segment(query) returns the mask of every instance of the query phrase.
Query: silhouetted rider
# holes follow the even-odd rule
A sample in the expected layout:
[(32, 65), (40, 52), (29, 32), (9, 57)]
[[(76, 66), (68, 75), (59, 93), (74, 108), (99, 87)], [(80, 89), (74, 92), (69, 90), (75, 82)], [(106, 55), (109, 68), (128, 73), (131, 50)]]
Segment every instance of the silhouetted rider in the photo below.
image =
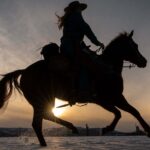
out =
[(103, 48), (104, 48), (104, 44), (98, 41), (96, 37), (90, 27), (85, 21), (82, 16), (81, 12), (87, 8), (87, 4), (81, 3), (77, 2), (79, 1), (73, 1), (75, 2), (71, 2), (64, 10), (65, 14), (61, 17), (59, 17), (59, 21), (58, 23), (59, 29), (63, 28), (63, 35), (61, 39), (61, 51), (69, 57), (74, 57), (75, 50), (77, 45), (78, 47), (83, 40), (84, 36), (86, 36), (90, 39), (92, 43)]
[[(81, 12), (87, 8), (87, 4), (81, 3), (78, 1), (72, 1), (64, 10), (65, 14), (61, 17), (58, 16), (59, 22), (58, 20), (58, 25), (59, 29), (62, 29), (63, 27), (63, 35), (61, 39), (60, 51), (66, 56), (68, 57), (73, 64), (74, 71), (78, 74), (78, 63), (77, 61), (79, 60), (78, 56), (78, 52), (81, 50), (80, 46), (83, 41), (84, 36), (87, 36), (90, 41), (97, 46), (99, 46), (104, 49), (104, 44), (99, 41), (98, 40), (88, 24), (85, 21), (82, 16)], [(78, 75), (76, 76), (75, 76), (73, 80), (77, 83), (76, 80)], [(75, 84), (73, 84), (73, 88), (76, 89)]]

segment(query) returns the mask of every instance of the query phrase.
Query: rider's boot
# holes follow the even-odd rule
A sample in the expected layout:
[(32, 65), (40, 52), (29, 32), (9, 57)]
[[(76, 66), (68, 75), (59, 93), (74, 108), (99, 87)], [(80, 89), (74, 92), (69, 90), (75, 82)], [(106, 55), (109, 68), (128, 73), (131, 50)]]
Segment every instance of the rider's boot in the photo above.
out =
[(78, 75), (76, 71), (74, 74), (73, 72), (73, 75), (71, 77), (71, 90), (69, 96), (69, 102), (70, 106), (74, 105), (76, 103), (78, 94), (78, 84), (79, 80), (78, 79)]

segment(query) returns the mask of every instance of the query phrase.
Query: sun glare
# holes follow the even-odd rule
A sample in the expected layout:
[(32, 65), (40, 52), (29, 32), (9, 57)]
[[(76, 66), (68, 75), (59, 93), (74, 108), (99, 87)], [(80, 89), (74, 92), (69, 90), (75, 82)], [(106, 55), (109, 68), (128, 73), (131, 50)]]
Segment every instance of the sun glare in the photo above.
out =
[(58, 108), (56, 107), (63, 105), (67, 103), (58, 99), (56, 99), (55, 102), (55, 106), (52, 111), (53, 112), (55, 116), (59, 117), (63, 115), (62, 114), (66, 111), (66, 107)]

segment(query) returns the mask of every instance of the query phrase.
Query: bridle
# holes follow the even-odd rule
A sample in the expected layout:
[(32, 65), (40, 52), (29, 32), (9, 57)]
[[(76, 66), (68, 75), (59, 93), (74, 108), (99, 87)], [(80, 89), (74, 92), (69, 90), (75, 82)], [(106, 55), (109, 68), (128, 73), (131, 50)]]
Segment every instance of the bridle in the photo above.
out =
[[(136, 65), (127, 61), (124, 61), (125, 65), (123, 65), (123, 68), (127, 68), (131, 69), (136, 67)], [(98, 49), (96, 49), (95, 53), (97, 54), (101, 54), (99, 53), (103, 54), (104, 50), (104, 48), (103, 50), (100, 46)]]
[(127, 68), (131, 69), (136, 67), (136, 65), (132, 63), (127, 62), (129, 61), (124, 61), (125, 65), (123, 65), (123, 68)]

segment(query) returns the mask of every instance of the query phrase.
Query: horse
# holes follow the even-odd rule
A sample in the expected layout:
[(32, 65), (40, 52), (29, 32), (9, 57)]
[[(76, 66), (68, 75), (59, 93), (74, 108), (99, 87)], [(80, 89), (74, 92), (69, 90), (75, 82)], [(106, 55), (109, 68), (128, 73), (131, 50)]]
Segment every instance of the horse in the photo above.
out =
[[(131, 33), (127, 33), (127, 32), (120, 34), (114, 39), (110, 42), (101, 55), (96, 55), (96, 59), (94, 62), (92, 59), (90, 65), (94, 67), (92, 73), (94, 73), (92, 77), (95, 79), (94, 86), (96, 93), (96, 97), (92, 96), (82, 97), (74, 95), (77, 98), (75, 102), (78, 103), (94, 103), (102, 107), (110, 112), (114, 114), (114, 118), (112, 122), (107, 126), (102, 129), (102, 134), (106, 134), (106, 133), (114, 130), (118, 122), (121, 117), (121, 113), (119, 109), (121, 109), (128, 112), (136, 118), (139, 122), (143, 128), (147, 135), (150, 135), (150, 127), (143, 118), (138, 111), (134, 107), (129, 104), (123, 94), (123, 83), (122, 72), (124, 61), (128, 61), (136, 65), (140, 68), (146, 67), (147, 61), (138, 50), (138, 46), (133, 39), (133, 30)], [(55, 103), (55, 97), (69, 102), (70, 100), (68, 96), (70, 92), (71, 87), (71, 83), (68, 71), (61, 71), (57, 69), (49, 67), (48, 70), (43, 59), (31, 65), (24, 69), (17, 70), (4, 75), (0, 82), (0, 108), (4, 107), (10, 97), (15, 87), (20, 93), (22, 93), (29, 103), (32, 105), (34, 113), (33, 114), (33, 119), (32, 126), (38, 138), (39, 142), (41, 146), (46, 146), (46, 142), (43, 135), (42, 130), (42, 120), (45, 119), (59, 124), (71, 129), (73, 133), (78, 133), (77, 128), (71, 123), (67, 121), (61, 119), (55, 116), (52, 111)], [(103, 64), (109, 67), (111, 69), (103, 69)]]

